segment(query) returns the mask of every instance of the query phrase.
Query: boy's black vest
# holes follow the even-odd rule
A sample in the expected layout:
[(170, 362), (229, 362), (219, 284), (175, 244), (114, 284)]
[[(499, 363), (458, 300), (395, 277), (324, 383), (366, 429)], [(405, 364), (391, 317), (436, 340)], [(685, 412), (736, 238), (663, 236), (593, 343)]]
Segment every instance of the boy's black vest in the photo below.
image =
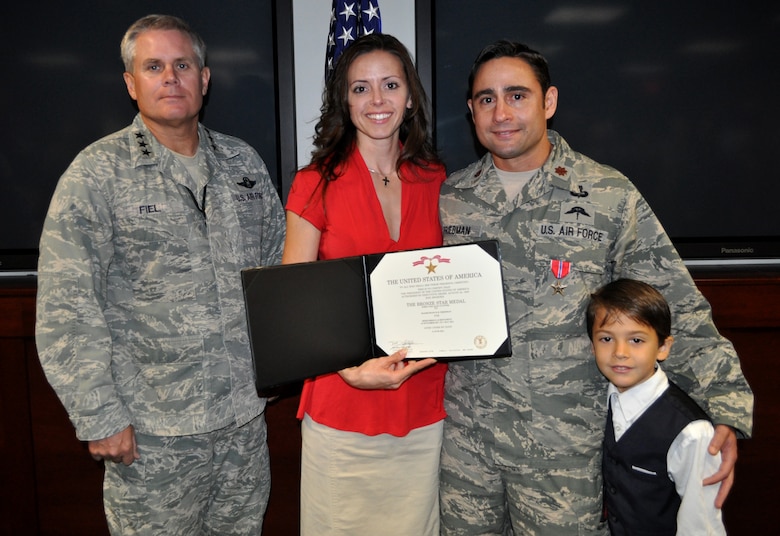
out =
[(670, 381), (669, 387), (621, 437), (620, 441), (616, 443), (612, 420), (611, 405), (609, 411), (604, 442), (603, 464), (605, 510), (611, 534), (615, 536), (675, 535), (677, 514), (681, 501), (676, 491), (674, 482), (669, 479), (666, 461), (668, 451), (676, 436), (693, 420), (710, 420), (702, 409), (685, 393)]

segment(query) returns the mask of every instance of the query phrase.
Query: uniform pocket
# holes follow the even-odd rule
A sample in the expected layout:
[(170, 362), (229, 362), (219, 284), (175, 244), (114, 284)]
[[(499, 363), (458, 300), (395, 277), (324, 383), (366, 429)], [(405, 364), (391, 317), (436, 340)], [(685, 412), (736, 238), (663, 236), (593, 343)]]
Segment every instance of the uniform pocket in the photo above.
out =
[(544, 332), (586, 335), (584, 314), (591, 293), (607, 282), (611, 268), (607, 259), (606, 248), (583, 248), (581, 244), (538, 242), (535, 251), (536, 275), (537, 279), (534, 300), (534, 328)]
[(145, 301), (178, 301), (193, 297), (192, 272), (192, 257), (190, 248), (192, 223), (184, 212), (166, 212), (155, 217), (118, 218), (115, 224), (116, 248), (116, 261), (123, 265), (123, 272), (126, 276), (136, 298)]
[(137, 409), (148, 414), (168, 414), (185, 411), (197, 414), (204, 410), (204, 352), (202, 339), (198, 337), (174, 337), (132, 341), (129, 355), (136, 363), (138, 371), (132, 390), (132, 395)]

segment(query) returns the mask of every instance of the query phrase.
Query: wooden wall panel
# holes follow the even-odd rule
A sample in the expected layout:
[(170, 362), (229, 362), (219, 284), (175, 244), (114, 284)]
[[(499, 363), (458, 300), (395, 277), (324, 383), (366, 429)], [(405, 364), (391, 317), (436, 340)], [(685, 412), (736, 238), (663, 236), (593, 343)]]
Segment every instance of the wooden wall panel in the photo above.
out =
[(716, 273), (694, 274), (698, 287), (711, 304), (715, 322), (722, 334), (732, 341), (740, 358), (743, 372), (755, 394), (753, 438), (739, 441), (739, 458), (737, 463), (735, 484), (723, 510), (724, 521), (730, 535), (750, 535), (774, 533), (771, 516), (780, 498), (780, 469), (776, 462), (777, 449), (780, 444), (780, 324), (780, 274), (772, 273)]

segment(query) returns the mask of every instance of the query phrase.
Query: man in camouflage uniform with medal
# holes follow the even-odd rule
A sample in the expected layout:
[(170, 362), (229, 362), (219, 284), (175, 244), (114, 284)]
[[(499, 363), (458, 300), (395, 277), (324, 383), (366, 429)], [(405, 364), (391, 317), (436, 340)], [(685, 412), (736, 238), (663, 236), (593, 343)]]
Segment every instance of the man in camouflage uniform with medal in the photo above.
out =
[(442, 535), (600, 535), (608, 533), (602, 510), (601, 445), (605, 423), (607, 383), (594, 363), (585, 326), (585, 310), (591, 292), (616, 278), (633, 278), (654, 285), (669, 300), (676, 323), (675, 349), (664, 370), (709, 413), (717, 427), (710, 451), (722, 451), (723, 465), (706, 483), (722, 482), (717, 505), (721, 506), (731, 486), (737, 447), (736, 434), (746, 438), (751, 433), (753, 397), (731, 343), (720, 336), (712, 322), (710, 309), (648, 204), (628, 179), (617, 171), (572, 150), (559, 134), (545, 127), (556, 110), (558, 91), (551, 83), (545, 58), (523, 45), (500, 40), (482, 51), (471, 70), (469, 105), (479, 141), (490, 151), (476, 163), (452, 174), (442, 189), (441, 211), (445, 240), (448, 245), (496, 238), (500, 243), (513, 356), (451, 363), (447, 378), (445, 404), (448, 415), (445, 423), (441, 479)]
[(256, 395), (240, 275), (241, 268), (280, 263), (285, 231), (283, 209), (266, 167), (256, 151), (243, 141), (208, 129), (197, 120), (211, 79), (202, 39), (180, 18), (153, 14), (132, 24), (121, 45), (126, 87), (140, 111), (131, 125), (94, 143), (81, 152), (59, 180), (44, 224), (39, 258), (36, 335), (40, 359), (48, 379), (68, 412), (78, 437), (86, 442), (93, 458), (105, 461), (104, 506), (111, 534), (159, 535), (259, 535), (271, 485), (264, 411), (266, 400)]

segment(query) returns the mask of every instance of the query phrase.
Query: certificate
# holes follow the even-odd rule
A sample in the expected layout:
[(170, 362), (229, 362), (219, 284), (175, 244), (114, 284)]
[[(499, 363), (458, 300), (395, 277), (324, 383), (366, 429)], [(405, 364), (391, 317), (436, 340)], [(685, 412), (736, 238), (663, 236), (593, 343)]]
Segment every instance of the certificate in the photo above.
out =
[(250, 343), (258, 391), (355, 366), (370, 358), (387, 355), (406, 347), (410, 359), (431, 357), (443, 360), (510, 356), (511, 348), (505, 305), (500, 257), (497, 240), (473, 243), (277, 266), (250, 268), (241, 271)]
[(370, 272), (369, 279), (376, 345), (388, 354), (403, 348), (408, 348), (408, 358), (457, 358), (490, 357), (510, 354), (509, 339), (501, 266), (496, 244), (488, 242), (384, 254)]

